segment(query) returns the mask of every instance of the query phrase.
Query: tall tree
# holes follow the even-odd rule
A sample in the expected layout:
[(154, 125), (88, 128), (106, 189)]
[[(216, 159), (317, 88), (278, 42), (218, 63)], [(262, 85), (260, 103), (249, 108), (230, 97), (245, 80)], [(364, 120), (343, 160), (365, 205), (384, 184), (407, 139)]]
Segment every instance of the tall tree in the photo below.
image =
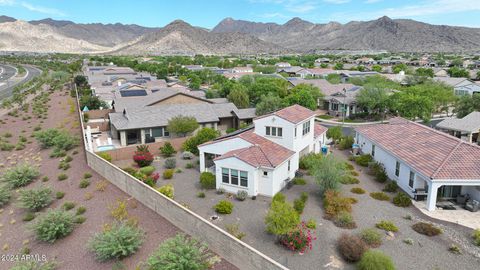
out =
[(277, 95), (273, 93), (268, 93), (270, 94), (264, 95), (261, 97), (260, 102), (257, 103), (256, 108), (256, 115), (262, 115), (281, 109), (283, 106), (283, 102), (281, 98)]
[(357, 102), (359, 106), (368, 110), (368, 112), (378, 114), (383, 114), (388, 107), (389, 103), (389, 96), (386, 89), (374, 87), (367, 86), (359, 91), (356, 97)]
[(233, 103), (239, 108), (245, 108), (249, 107), (250, 101), (249, 103), (249, 98), (248, 91), (245, 86), (239, 84), (235, 84), (233, 88), (228, 95), (228, 100)]
[(189, 133), (194, 131), (200, 126), (195, 118), (195, 117), (188, 116), (184, 116), (180, 115), (181, 116), (176, 116), (170, 119), (168, 122), (167, 130), (171, 133), (179, 134), (183, 136), (185, 136)]

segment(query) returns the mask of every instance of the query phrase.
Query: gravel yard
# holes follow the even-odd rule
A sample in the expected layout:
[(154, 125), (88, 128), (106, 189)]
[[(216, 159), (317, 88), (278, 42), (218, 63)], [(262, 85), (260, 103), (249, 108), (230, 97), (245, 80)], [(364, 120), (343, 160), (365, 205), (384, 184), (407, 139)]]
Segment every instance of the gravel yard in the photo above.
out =
[[(221, 215), (212, 222), (223, 228), (230, 224), (238, 224), (241, 231), (247, 234), (242, 240), (277, 261), (292, 269), (355, 269), (354, 264), (346, 263), (340, 256), (336, 248), (336, 241), (343, 232), (357, 233), (366, 228), (374, 228), (376, 223), (382, 219), (392, 221), (399, 227), (399, 231), (389, 238), (384, 231), (376, 229), (383, 234), (383, 243), (378, 249), (391, 256), (398, 269), (477, 269), (480, 264), (480, 248), (473, 245), (470, 236), (471, 230), (458, 225), (434, 220), (425, 216), (418, 210), (412, 206), (407, 208), (398, 207), (387, 201), (379, 201), (370, 197), (368, 193), (382, 190), (383, 185), (374, 181), (372, 177), (364, 172), (365, 168), (354, 165), (361, 183), (357, 185), (343, 185), (341, 194), (358, 199), (358, 203), (353, 205), (353, 215), (357, 225), (356, 229), (350, 230), (337, 227), (331, 221), (323, 219), (322, 202), (318, 194), (318, 188), (312, 177), (308, 176), (303, 177), (308, 181), (306, 185), (295, 185), (291, 189), (283, 191), (290, 202), (299, 197), (301, 192), (305, 191), (310, 195), (302, 216), (302, 220), (313, 218), (317, 220), (316, 239), (312, 250), (302, 255), (290, 251), (275, 243), (275, 237), (265, 232), (264, 218), (269, 208), (271, 199), (259, 195), (256, 200), (237, 201), (232, 194), (218, 194), (213, 190), (201, 190), (199, 183), (199, 175), (196, 160), (190, 161), (182, 160), (177, 153), (177, 168), (181, 169), (182, 173), (176, 173), (171, 180), (158, 179), (157, 187), (170, 183), (175, 187), (175, 200), (183, 204), (207, 219), (217, 215), (212, 207), (220, 200), (226, 199), (234, 203), (233, 213), (229, 215)], [(410, 226), (419, 221), (435, 222), (445, 232), (438, 236), (430, 237), (418, 234)], [(453, 242), (462, 249), (462, 255), (452, 254), (448, 249)], [(164, 170), (164, 158), (153, 163), (160, 175)], [(368, 192), (359, 196), (350, 192), (351, 187), (361, 187)], [(335, 150), (334, 155), (346, 161), (348, 156), (346, 152)], [(132, 160), (114, 162), (121, 167), (132, 166)], [(185, 165), (190, 162), (196, 165), (194, 169), (186, 169)], [(412, 245), (407, 244), (403, 241), (410, 238), (414, 241)], [(202, 198), (197, 197), (198, 192), (204, 192), (206, 196)], [(411, 220), (405, 219), (407, 215), (411, 216)]]
[[(60, 158), (49, 158), (51, 149), (41, 149), (34, 138), (30, 137), (35, 126), (40, 125), (42, 129), (55, 127), (64, 128), (80, 136), (80, 131), (76, 111), (72, 109), (73, 99), (62, 93), (57, 92), (51, 95), (48, 111), (48, 118), (44, 119), (33, 118), (22, 120), (28, 113), (19, 113), (19, 117), (9, 116), (2, 117), (3, 122), (0, 126), (0, 135), (8, 132), (13, 135), (8, 140), (14, 144), (18, 141), (18, 136), (23, 134), (28, 140), (24, 150), (0, 151), (0, 174), (9, 167), (26, 162), (39, 167), (40, 177), (33, 183), (27, 186), (27, 189), (39, 186), (49, 186), (54, 192), (61, 191), (66, 193), (62, 199), (54, 199), (49, 208), (57, 208), (67, 201), (75, 202), (74, 212), (79, 206), (85, 206), (87, 210), (84, 215), (87, 219), (83, 224), (77, 225), (71, 234), (50, 245), (36, 240), (30, 226), (35, 220), (29, 222), (21, 221), (26, 211), (17, 207), (16, 198), (12, 199), (10, 203), (0, 210), (0, 246), (2, 255), (19, 255), (22, 248), (30, 248), (30, 254), (45, 255), (47, 260), (55, 260), (60, 263), (58, 269), (78, 270), (91, 269), (113, 269), (114, 261), (102, 263), (96, 261), (94, 255), (86, 250), (86, 243), (93, 234), (101, 231), (104, 224), (112, 222), (109, 206), (114, 204), (118, 200), (128, 200), (128, 214), (138, 220), (138, 226), (146, 232), (145, 241), (136, 254), (121, 260), (125, 268), (120, 269), (134, 269), (138, 264), (147, 259), (150, 254), (162, 241), (175, 235), (180, 230), (172, 224), (146, 207), (134, 200), (117, 188), (111, 185), (107, 185), (104, 191), (99, 190), (97, 184), (105, 181), (87, 166), (82, 146), (76, 148), (67, 154), (74, 158), (70, 163), (71, 167), (65, 171), (58, 168)], [(92, 174), (90, 185), (83, 189), (79, 187), (79, 182), (87, 171)], [(214, 269), (238, 269), (222, 259), (221, 263), (215, 265)], [(0, 261), (0, 269), (8, 269), (14, 264), (11, 262)], [(58, 181), (57, 176), (61, 173), (68, 174), (68, 180)], [(45, 182), (41, 180), (45, 175), (50, 179)]]

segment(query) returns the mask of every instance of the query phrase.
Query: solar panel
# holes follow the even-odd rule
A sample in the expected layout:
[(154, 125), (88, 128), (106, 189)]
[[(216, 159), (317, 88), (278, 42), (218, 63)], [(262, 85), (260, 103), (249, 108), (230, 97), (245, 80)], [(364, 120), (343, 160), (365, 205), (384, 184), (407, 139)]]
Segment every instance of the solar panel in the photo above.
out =
[(146, 94), (148, 93), (144, 90), (126, 90), (124, 91), (120, 91), (121, 96), (124, 97), (144, 96), (148, 95)]

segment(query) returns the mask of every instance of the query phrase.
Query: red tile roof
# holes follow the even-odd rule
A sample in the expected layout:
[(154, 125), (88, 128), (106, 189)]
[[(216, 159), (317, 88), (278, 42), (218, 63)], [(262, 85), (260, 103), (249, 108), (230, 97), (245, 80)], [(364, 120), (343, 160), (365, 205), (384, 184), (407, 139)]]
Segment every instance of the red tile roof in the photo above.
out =
[[(235, 157), (255, 167), (267, 167), (274, 168), (279, 165), (292, 156), (294, 152), (284, 147), (258, 135), (253, 132), (253, 130), (249, 130), (234, 136), (223, 139), (226, 140), (239, 137), (252, 144), (252, 146), (230, 151), (215, 159), (215, 160), (219, 160), (231, 157)], [(213, 141), (212, 143), (219, 142), (217, 141)]]
[(377, 145), (408, 164), (413, 168), (422, 174), (433, 179), (473, 179), (480, 180), (480, 147), (463, 141), (457, 138), (420, 124), (400, 118), (396, 118), (388, 124), (381, 124), (358, 127), (355, 130), (366, 137)]
[(295, 124), (299, 123), (315, 115), (315, 112), (311, 110), (297, 104), (290, 106), (272, 113), (258, 117), (255, 119), (259, 119), (272, 115), (274, 115), (284, 119)]
[(328, 130), (328, 128), (318, 123), (315, 123), (314, 128), (314, 136), (316, 139), (319, 135), (320, 136)]

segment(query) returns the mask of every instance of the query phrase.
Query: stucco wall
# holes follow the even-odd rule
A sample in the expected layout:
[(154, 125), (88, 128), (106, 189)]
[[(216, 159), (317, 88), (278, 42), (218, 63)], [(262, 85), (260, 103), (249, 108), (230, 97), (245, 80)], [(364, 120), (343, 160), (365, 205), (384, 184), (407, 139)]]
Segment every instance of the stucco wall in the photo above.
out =
[(288, 269), (263, 254), (230, 235), (218, 227), (172, 200), (166, 197), (147, 185), (135, 179), (117, 167), (99, 157), (95, 154), (87, 151), (87, 162), (90, 167), (113, 184), (157, 213), (165, 218), (184, 232), (207, 244), (209, 248), (228, 261), (240, 269), (254, 270), (259, 269), (271, 270), (282, 269)]
[[(235, 158), (227, 158), (216, 161), (215, 171), (216, 177), (216, 189), (222, 188), (226, 190), (227, 192), (236, 194), (240, 190), (246, 190), (250, 196), (257, 195), (258, 189), (257, 180), (257, 176), (256, 171), (254, 167), (246, 163)], [(243, 187), (234, 185), (226, 184), (222, 182), (222, 168), (225, 168), (248, 172), (248, 188)], [(240, 182), (240, 178), (238, 181)]]

